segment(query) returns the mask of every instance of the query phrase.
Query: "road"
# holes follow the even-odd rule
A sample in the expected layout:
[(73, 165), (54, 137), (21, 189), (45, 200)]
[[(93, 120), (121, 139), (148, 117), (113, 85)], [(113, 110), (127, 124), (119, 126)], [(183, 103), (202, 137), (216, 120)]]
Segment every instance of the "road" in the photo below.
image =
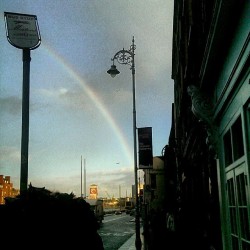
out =
[(128, 240), (135, 232), (135, 222), (134, 217), (124, 213), (123, 213), (119, 215), (113, 215), (115, 214), (109, 215), (104, 217), (103, 223), (98, 231), (103, 241), (104, 247), (105, 250), (116, 250)]

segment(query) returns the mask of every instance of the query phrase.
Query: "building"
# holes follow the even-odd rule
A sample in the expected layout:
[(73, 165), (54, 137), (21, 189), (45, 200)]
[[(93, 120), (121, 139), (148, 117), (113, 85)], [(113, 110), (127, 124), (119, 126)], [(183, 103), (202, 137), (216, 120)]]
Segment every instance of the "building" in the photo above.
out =
[(148, 211), (155, 210), (159, 210), (164, 207), (165, 197), (165, 181), (164, 166), (164, 162), (161, 156), (156, 156), (158, 157), (153, 157), (153, 165), (151, 169), (144, 169), (144, 181), (143, 200), (143, 204), (147, 204), (148, 210)]
[(172, 70), (172, 77), (174, 84), (174, 96), (172, 127), (169, 139), (169, 144), (165, 150), (164, 158), (166, 173), (166, 209), (172, 213), (176, 224), (176, 229), (186, 248), (195, 249), (209, 249), (238, 250), (250, 249), (250, 188), (249, 184), (250, 154), (250, 61), (249, 53), (250, 49), (250, 2), (246, 0), (186, 0), (174, 2)]
[(148, 168), (143, 168), (144, 174), (144, 186), (139, 188), (139, 206), (140, 214), (142, 218), (144, 230), (148, 232), (148, 224), (152, 223), (152, 219), (156, 213), (162, 214), (164, 210), (166, 197), (165, 178), (165, 171), (164, 160), (162, 156), (154, 156), (152, 162), (152, 166)]
[(5, 198), (8, 197), (14, 197), (18, 195), (19, 194), (19, 190), (18, 190), (13, 187), (13, 183), (11, 183), (10, 178), (10, 176), (5, 176), (4, 178), (4, 175), (0, 175), (0, 204), (5, 204)]

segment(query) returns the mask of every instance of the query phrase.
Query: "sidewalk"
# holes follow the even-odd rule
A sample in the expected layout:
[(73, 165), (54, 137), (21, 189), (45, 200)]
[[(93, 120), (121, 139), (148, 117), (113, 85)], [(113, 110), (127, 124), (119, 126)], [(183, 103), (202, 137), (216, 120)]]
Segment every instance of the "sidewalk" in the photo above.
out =
[[(135, 244), (136, 234), (135, 234), (125, 242), (118, 250), (136, 250)], [(144, 250), (144, 236), (142, 235), (143, 229), (143, 227), (141, 227), (140, 230), (140, 236), (142, 244), (141, 250)]]

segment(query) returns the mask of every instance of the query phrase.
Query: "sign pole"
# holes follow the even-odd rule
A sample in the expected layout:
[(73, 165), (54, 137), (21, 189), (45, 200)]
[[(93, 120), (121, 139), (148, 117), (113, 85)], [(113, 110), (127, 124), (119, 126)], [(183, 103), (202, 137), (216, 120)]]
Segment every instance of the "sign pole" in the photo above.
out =
[(31, 62), (30, 53), (30, 49), (23, 49), (23, 82), (22, 103), (22, 127), (21, 148), (21, 164), (20, 193), (21, 193), (27, 190), (28, 182), (28, 155), (29, 133), (29, 106), (30, 84), (30, 60)]
[(29, 107), (30, 85), (30, 63), (31, 59), (30, 54), (30, 50), (38, 47), (41, 43), (41, 39), (36, 15), (32, 15), (17, 13), (8, 12), (4, 12), (6, 28), (6, 32), (7, 38), (10, 44), (19, 49), (23, 49), (23, 76), (22, 117), (22, 124), (21, 147), (21, 158), (20, 189), (20, 193), (27, 191), (28, 187), (28, 157), (29, 135)]

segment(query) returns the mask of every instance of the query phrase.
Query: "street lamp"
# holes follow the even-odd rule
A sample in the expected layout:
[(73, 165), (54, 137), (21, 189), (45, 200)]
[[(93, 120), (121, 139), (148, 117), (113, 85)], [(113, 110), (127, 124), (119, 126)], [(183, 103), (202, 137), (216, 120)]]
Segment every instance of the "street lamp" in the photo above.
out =
[(111, 77), (115, 77), (116, 75), (120, 73), (117, 69), (114, 63), (115, 59), (120, 64), (128, 65), (132, 66), (130, 68), (132, 72), (132, 80), (133, 100), (133, 128), (134, 150), (134, 169), (135, 187), (136, 203), (135, 224), (136, 237), (135, 244), (137, 250), (141, 249), (140, 228), (140, 222), (139, 207), (138, 190), (137, 169), (137, 150), (136, 129), (136, 120), (135, 89), (135, 56), (134, 51), (136, 47), (134, 43), (134, 36), (132, 40), (132, 45), (131, 45), (129, 50), (124, 50), (124, 48), (116, 53), (112, 59), (113, 63), (107, 73), (111, 75)]

